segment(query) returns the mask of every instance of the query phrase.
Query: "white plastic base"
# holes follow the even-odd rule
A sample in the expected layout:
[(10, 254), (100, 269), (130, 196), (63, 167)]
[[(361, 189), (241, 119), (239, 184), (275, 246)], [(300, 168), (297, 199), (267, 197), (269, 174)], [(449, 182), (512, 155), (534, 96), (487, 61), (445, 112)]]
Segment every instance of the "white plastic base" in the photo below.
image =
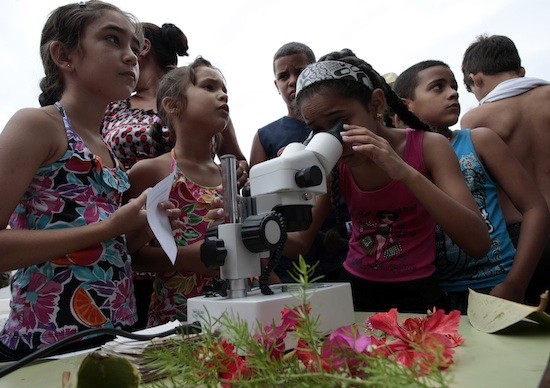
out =
[[(271, 285), (274, 295), (262, 295), (259, 290), (252, 291), (244, 298), (208, 297), (202, 296), (191, 298), (187, 301), (188, 315), (188, 322), (197, 321), (214, 323), (212, 329), (218, 328), (219, 324), (213, 322), (226, 313), (231, 320), (239, 319), (248, 323), (252, 335), (258, 331), (257, 321), (267, 326), (273, 324), (277, 325), (281, 324), (281, 312), (284, 307), (294, 307), (301, 303), (298, 294), (297, 284)], [(315, 283), (306, 291), (311, 308), (310, 315), (314, 318), (318, 318), (319, 325), (318, 329), (323, 332), (327, 332), (342, 326), (349, 325), (355, 321), (350, 283)]]

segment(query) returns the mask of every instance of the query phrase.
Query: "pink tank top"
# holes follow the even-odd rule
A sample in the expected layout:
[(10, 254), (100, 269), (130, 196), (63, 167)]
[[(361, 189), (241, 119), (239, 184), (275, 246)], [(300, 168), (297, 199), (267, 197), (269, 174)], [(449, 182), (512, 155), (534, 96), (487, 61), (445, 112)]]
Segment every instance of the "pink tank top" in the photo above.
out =
[[(383, 188), (372, 191), (363, 191), (357, 187), (350, 170), (345, 164), (339, 164), (340, 182), (340, 190), (348, 206), (352, 222), (352, 233), (347, 257), (344, 266), (347, 271), (358, 277), (369, 281), (388, 282), (410, 281), (429, 277), (435, 270), (435, 221), (420, 202), (406, 186), (398, 181), (392, 181)], [(405, 162), (427, 177), (429, 177), (424, 161), (422, 148), (424, 132), (408, 129), (403, 157)]]

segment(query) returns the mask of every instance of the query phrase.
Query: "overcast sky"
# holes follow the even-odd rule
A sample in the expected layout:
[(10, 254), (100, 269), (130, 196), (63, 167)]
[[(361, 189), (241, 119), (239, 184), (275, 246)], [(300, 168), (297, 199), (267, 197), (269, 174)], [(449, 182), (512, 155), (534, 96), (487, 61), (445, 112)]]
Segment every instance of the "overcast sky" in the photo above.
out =
[[(349, 48), (372, 65), (379, 73), (400, 72), (416, 62), (429, 59), (441, 60), (449, 64), (459, 82), (460, 101), (463, 113), (477, 105), (475, 98), (464, 90), (460, 68), (463, 52), (476, 36), (484, 33), (506, 35), (516, 43), (528, 76), (550, 79), (550, 0), (343, 0), (332, 2), (321, 0), (211, 0), (207, 1), (165, 0), (144, 1), (126, 0), (112, 0), (114, 4), (133, 14), (141, 21), (158, 24), (173, 23), (183, 30), (189, 41), (189, 57), (180, 58), (180, 65), (184, 65), (199, 54), (210, 60), (222, 71), (227, 81), (231, 114), (243, 153), (249, 158), (252, 139), (258, 128), (286, 114), (286, 108), (273, 83), (272, 56), (283, 43), (298, 41), (309, 45), (318, 57), (332, 51)], [(49, 12), (68, 2), (57, 0), (1, 0), (0, 27), (0, 74), (2, 88), (0, 92), (0, 130), (17, 109), (38, 105), (39, 83), (43, 73), (39, 52), (40, 33)]]

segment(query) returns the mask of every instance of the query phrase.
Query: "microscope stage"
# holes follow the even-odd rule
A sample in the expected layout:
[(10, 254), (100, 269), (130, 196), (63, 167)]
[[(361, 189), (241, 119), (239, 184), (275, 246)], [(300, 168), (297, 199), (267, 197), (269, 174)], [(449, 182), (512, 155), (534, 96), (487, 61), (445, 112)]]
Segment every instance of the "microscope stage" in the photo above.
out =
[[(210, 322), (213, 329), (217, 329), (220, 323), (215, 321), (226, 313), (229, 319), (247, 321), (251, 334), (258, 331), (257, 321), (264, 325), (279, 325), (281, 321), (281, 311), (286, 307), (291, 308), (301, 304), (299, 284), (279, 284), (270, 286), (274, 295), (263, 295), (259, 289), (251, 290), (246, 297), (239, 298), (215, 297), (207, 297), (201, 296), (188, 299), (187, 304), (189, 322), (198, 321), (202, 324)], [(311, 307), (310, 315), (319, 322), (318, 331), (327, 332), (342, 326), (349, 325), (355, 321), (350, 283), (314, 283), (307, 289), (306, 294)]]

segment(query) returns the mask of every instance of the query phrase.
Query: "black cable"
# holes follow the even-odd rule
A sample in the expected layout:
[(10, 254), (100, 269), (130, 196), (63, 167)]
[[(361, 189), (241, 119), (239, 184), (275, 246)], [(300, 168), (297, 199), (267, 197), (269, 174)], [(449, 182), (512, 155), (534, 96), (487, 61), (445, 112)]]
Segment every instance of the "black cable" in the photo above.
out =
[(279, 263), (280, 260), (283, 255), (284, 245), (286, 241), (287, 237), (286, 230), (287, 232), (287, 225), (284, 217), (280, 213), (276, 213), (279, 219), (279, 224), (281, 227), (282, 236), (270, 259), (267, 263), (262, 270), (259, 280), (259, 287), (263, 295), (272, 295), (273, 293), (268, 283), (269, 277), (271, 273)]
[(84, 330), (67, 337), (45, 348), (36, 351), (24, 357), (12, 364), (0, 370), (0, 378), (1, 378), (39, 358), (45, 357), (73, 342), (86, 336), (98, 334), (106, 334), (128, 338), (140, 341), (145, 341), (177, 334), (187, 335), (201, 333), (201, 326), (199, 322), (194, 322), (190, 324), (184, 324), (164, 332), (153, 334), (138, 334), (114, 328), (97, 328)]

